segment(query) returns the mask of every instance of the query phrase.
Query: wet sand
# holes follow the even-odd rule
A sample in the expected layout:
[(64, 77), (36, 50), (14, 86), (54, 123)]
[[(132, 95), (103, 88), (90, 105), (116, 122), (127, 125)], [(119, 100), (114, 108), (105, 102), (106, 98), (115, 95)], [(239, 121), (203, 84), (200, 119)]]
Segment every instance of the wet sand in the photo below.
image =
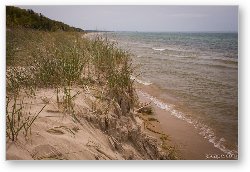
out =
[[(169, 112), (158, 107), (154, 103), (150, 103), (152, 104), (154, 110), (155, 116), (160, 122), (159, 124), (162, 131), (167, 134), (170, 138), (172, 143), (176, 146), (180, 153), (181, 159), (192, 160), (200, 160), (213, 159), (211, 158), (207, 158), (208, 155), (223, 155), (224, 153), (207, 140), (200, 135), (198, 130), (196, 129), (190, 124), (186, 122), (171, 115)], [(149, 94), (155, 97), (159, 97), (161, 93), (154, 88), (154, 86), (146, 86), (137, 83), (136, 88), (140, 101), (144, 103), (152, 101), (139, 92), (140, 90)]]

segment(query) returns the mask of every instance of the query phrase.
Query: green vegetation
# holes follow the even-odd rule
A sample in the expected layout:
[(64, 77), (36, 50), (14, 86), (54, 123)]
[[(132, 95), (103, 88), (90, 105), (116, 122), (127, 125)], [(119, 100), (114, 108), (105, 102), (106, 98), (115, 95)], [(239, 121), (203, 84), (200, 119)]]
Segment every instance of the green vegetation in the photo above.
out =
[[(7, 100), (12, 103), (15, 102), (20, 99), (24, 92), (29, 96), (35, 95), (37, 90), (41, 88), (50, 88), (55, 89), (58, 106), (63, 106), (63, 111), (68, 114), (72, 115), (73, 118), (77, 120), (73, 102), (80, 92), (75, 93), (71, 92), (73, 88), (84, 88), (89, 85), (100, 89), (95, 92), (102, 97), (107, 106), (104, 109), (106, 114), (114, 104), (118, 106), (124, 116), (132, 110), (136, 101), (133, 86), (133, 81), (129, 79), (132, 73), (130, 54), (120, 49), (116, 48), (114, 44), (105, 39), (98, 37), (92, 40), (85, 39), (81, 33), (77, 32), (47, 32), (28, 29), (16, 28), (7, 30), (7, 59)], [(11, 107), (14, 108), (13, 113), (7, 117), (12, 121), (16, 119), (25, 120), (24, 116), (18, 114), (23, 112), (23, 108), (18, 109), (14, 106), (7, 106), (9, 114)], [(16, 127), (10, 122), (6, 122), (10, 129)], [(60, 99), (59, 93), (64, 93)], [(14, 141), (18, 136), (12, 137)], [(32, 124), (36, 118), (32, 119)], [(18, 131), (25, 128), (21, 127)]]
[(21, 131), (24, 131), (24, 134), (26, 138), (30, 132), (31, 134), (31, 127), (38, 116), (42, 111), (45, 107), (47, 105), (44, 105), (40, 111), (37, 114), (33, 115), (30, 112), (27, 116), (27, 114), (24, 114), (23, 109), (24, 108), (23, 104), (24, 104), (22, 100), (19, 99), (18, 101), (17, 96), (13, 96), (15, 97), (12, 99), (8, 97), (7, 96), (6, 111), (6, 121), (7, 125), (6, 131), (6, 135), (9, 139), (13, 141), (17, 140), (18, 136)]
[[(43, 104), (36, 114), (28, 111), (32, 103), (27, 101), (30, 96), (35, 96), (37, 91), (44, 89), (54, 89), (58, 109), (50, 112), (61, 112), (72, 117), (74, 122), (79, 122), (75, 109), (74, 100), (81, 92), (76, 90), (82, 89), (83, 92), (91, 87), (93, 88), (96, 100), (92, 103), (91, 113), (98, 115), (106, 115), (110, 110), (119, 116), (123, 115), (125, 116), (134, 110), (135, 105), (138, 103), (133, 84), (133, 80), (130, 79), (133, 72), (132, 67), (131, 55), (127, 52), (116, 47), (116, 45), (101, 37), (96, 37), (93, 39), (86, 39), (82, 30), (70, 27), (62, 23), (51, 20), (30, 10), (24, 10), (14, 7), (6, 7), (7, 16), (6, 47), (6, 65), (7, 67), (6, 76), (6, 137), (11, 141), (16, 141), (20, 133), (24, 133), (25, 139), (31, 132), (31, 127), (49, 102), (46, 98), (42, 99)], [(153, 115), (153, 108), (147, 104), (136, 111), (139, 113)], [(58, 127), (47, 130), (47, 132), (61, 134), (65, 133), (58, 129), (62, 128), (68, 131), (74, 135), (73, 131), (64, 127)], [(163, 149), (170, 151), (173, 155), (173, 149), (165, 145), (165, 140), (162, 136)], [(147, 129), (157, 134), (163, 134), (160, 132), (149, 128)], [(147, 121), (157, 121), (157, 118), (149, 117)], [(74, 131), (77, 132), (79, 129), (75, 127)], [(60, 32), (62, 31), (75, 31), (73, 32)]]
[(6, 23), (7, 27), (11, 28), (15, 27), (21, 27), (34, 29), (48, 31), (71, 31), (82, 32), (83, 30), (79, 28), (71, 27), (68, 25), (58, 21), (52, 20), (44, 16), (40, 13), (41, 14), (36, 13), (32, 10), (31, 9), (27, 10), (12, 6), (7, 6), (6, 9)]

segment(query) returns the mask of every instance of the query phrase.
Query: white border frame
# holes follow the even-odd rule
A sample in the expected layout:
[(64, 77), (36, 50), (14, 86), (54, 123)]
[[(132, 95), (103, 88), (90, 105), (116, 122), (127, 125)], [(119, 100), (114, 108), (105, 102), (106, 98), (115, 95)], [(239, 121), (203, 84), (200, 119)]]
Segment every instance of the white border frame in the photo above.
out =
[[(191, 172), (202, 171), (227, 171), (231, 172), (249, 170), (250, 165), (249, 154), (250, 153), (249, 149), (250, 145), (249, 138), (249, 133), (250, 112), (247, 103), (249, 102), (250, 84), (249, 78), (246, 74), (250, 74), (250, 57), (249, 50), (250, 42), (249, 33), (250, 11), (249, 0), (223, 0), (219, 1), (215, 0), (206, 0), (202, 1), (198, 0), (192, 0), (188, 2), (183, 0), (171, 0), (167, 1), (159, 0), (122, 0), (118, 1), (110, 0), (87, 0), (83, 1), (79, 0), (21, 0), (0, 0), (0, 14), (1, 12), (0, 29), (1, 40), (0, 49), (1, 58), (0, 69), (0, 79), (1, 87), (0, 91), (1, 95), (0, 108), (1, 115), (0, 120), (0, 137), (1, 146), (0, 149), (0, 167), (1, 171), (18, 172), (58, 171), (63, 172), (78, 170), (91, 171), (96, 170), (103, 172), (103, 170), (116, 171), (121, 170), (132, 171), (164, 171), (168, 170), (179, 171), (193, 171)], [(5, 149), (5, 91), (5, 30), (5, 6), (8, 5), (85, 5), (239, 5), (239, 68), (238, 86), (239, 94), (239, 161), (106, 161), (71, 161), (67, 162), (49, 161), (44, 161), (40, 162), (36, 161), (5, 161), (6, 150)]]

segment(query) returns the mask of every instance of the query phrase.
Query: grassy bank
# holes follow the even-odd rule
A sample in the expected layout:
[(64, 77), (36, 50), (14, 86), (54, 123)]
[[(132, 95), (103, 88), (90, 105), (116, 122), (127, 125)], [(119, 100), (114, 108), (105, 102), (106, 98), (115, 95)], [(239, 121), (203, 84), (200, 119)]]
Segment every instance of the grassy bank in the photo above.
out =
[[(39, 116), (46, 109), (46, 113), (59, 113), (70, 117), (76, 123), (82, 124), (82, 118), (85, 118), (91, 122), (98, 121), (101, 129), (110, 135), (112, 143), (128, 142), (128, 138), (146, 158), (161, 157), (169, 159), (176, 159), (174, 149), (167, 145), (166, 140), (162, 139), (162, 148), (168, 154), (163, 156), (159, 153), (157, 146), (151, 147), (154, 142), (150, 141), (150, 138), (143, 134), (138, 126), (130, 127), (136, 124), (135, 113), (144, 113), (145, 109), (141, 109), (136, 112), (140, 105), (134, 87), (133, 82), (130, 78), (133, 72), (131, 65), (131, 55), (127, 52), (121, 49), (117, 48), (115, 44), (110, 42), (106, 39), (98, 36), (91, 40), (86, 38), (83, 33), (75, 32), (48, 32), (17, 28), (15, 29), (7, 29), (6, 38), (6, 61), (7, 65), (6, 80), (6, 131), (7, 141), (16, 142), (21, 136), (28, 140), (32, 135), (32, 128)], [(82, 117), (82, 108), (77, 107), (77, 102), (89, 99), (82, 95), (90, 94), (90, 102), (87, 109), (89, 117)], [(150, 128), (148, 123), (157, 120), (151, 116), (147, 121), (146, 129), (157, 134), (162, 135), (162, 133)], [(40, 95), (42, 101), (35, 111), (31, 110)], [(51, 92), (50, 97), (41, 97), (41, 90), (45, 90), (46, 93)], [(56, 109), (47, 108), (47, 106), (53, 107), (51, 101), (55, 97), (56, 105)], [(48, 130), (49, 133), (58, 132), (58, 127)], [(146, 147), (150, 147), (151, 151), (157, 153), (145, 153)], [(68, 130), (75, 134), (74, 129), (79, 127), (74, 127)], [(121, 134), (115, 134), (116, 130), (120, 133), (125, 132), (125, 137)], [(119, 149), (125, 157), (124, 149)]]
[[(102, 87), (101, 93), (96, 94), (100, 94), (100, 98), (106, 100), (108, 105), (113, 102), (117, 103), (122, 109), (123, 116), (133, 108), (136, 100), (130, 76), (132, 72), (131, 67), (131, 62), (129, 54), (121, 49), (117, 49), (113, 44), (102, 38), (98, 37), (91, 41), (82, 37), (82, 34), (74, 32), (45, 32), (22, 29), (7, 30), (7, 100), (10, 102), (14, 101), (13, 107), (15, 105), (21, 90), (25, 89), (27, 96), (34, 94), (36, 89), (43, 88), (55, 88), (57, 93), (64, 92), (64, 98), (63, 102), (66, 110), (73, 111), (71, 100), (77, 95), (71, 95), (71, 88), (75, 86), (79, 86), (83, 88), (90, 85), (98, 85)], [(10, 113), (16, 113), (13, 109)], [(11, 132), (8, 128), (7, 133)]]

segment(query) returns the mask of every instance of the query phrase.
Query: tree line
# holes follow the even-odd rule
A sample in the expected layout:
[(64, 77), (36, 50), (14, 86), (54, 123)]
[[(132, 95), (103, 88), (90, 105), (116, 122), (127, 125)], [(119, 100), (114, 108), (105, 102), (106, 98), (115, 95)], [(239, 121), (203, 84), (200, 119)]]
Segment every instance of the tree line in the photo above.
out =
[(78, 28), (72, 27), (62, 22), (57, 21), (49, 19), (40, 13), (35, 13), (33, 10), (29, 9), (27, 10), (12, 6), (6, 6), (6, 24), (7, 28), (12, 28), (21, 27), (34, 29), (48, 31), (72, 31), (81, 32), (85, 31), (80, 28)]

